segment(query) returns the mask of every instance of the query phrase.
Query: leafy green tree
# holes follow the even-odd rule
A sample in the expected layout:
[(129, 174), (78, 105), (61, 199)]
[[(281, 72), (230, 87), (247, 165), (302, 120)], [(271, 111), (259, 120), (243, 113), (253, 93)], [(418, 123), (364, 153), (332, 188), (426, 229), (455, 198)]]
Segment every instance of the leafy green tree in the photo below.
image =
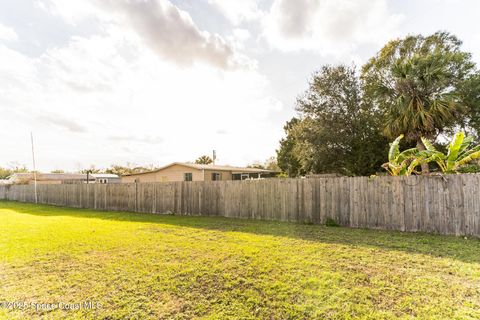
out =
[(212, 158), (206, 155), (204, 155), (200, 157), (195, 160), (195, 164), (212, 164), (213, 162)]
[(9, 177), (11, 175), (15, 173), (27, 173), (30, 171), (23, 165), (19, 165), (19, 164), (15, 162), (16, 163), (12, 163), (8, 166), (11, 168), (6, 168), (0, 167), (0, 179), (5, 179)]
[(135, 173), (135, 169), (129, 166), (113, 165), (112, 165), (107, 169), (106, 168), (105, 173), (111, 174), (115, 174), (119, 176), (123, 176), (123, 175)]
[(286, 134), (286, 137), (280, 140), (280, 148), (276, 150), (277, 154), (277, 163), (280, 169), (284, 172), (290, 177), (295, 177), (300, 176), (305, 174), (306, 172), (302, 167), (302, 165), (298, 155), (296, 153), (297, 146), (300, 142), (295, 131), (296, 127), (300, 124), (300, 120), (296, 118), (293, 118), (289, 121), (288, 121), (284, 127), (284, 130)]
[[(438, 32), (426, 37), (417, 35), (391, 41), (381, 49), (379, 53), (368, 62), (362, 69), (362, 75), (366, 96), (382, 113), (384, 120), (383, 131), (388, 138), (393, 138), (401, 134), (405, 135), (406, 140), (415, 142), (419, 150), (426, 150), (421, 138), (435, 139), (437, 135), (448, 131), (459, 125), (474, 124), (470, 118), (477, 106), (478, 98), (478, 91), (474, 94), (471, 89), (478, 90), (479, 78), (470, 54), (461, 50), (461, 40), (446, 32)], [(423, 173), (428, 173), (428, 164), (422, 164)]]
[(460, 84), (458, 89), (459, 93), (462, 98), (465, 105), (468, 109), (466, 114), (461, 120), (462, 122), (460, 126), (469, 136), (473, 136), (475, 142), (480, 143), (480, 73), (478, 70), (477, 73), (473, 75), (468, 77), (468, 79)]
[(6, 179), (9, 175), (10, 177), (10, 170), (9, 170), (5, 168), (0, 167), (0, 179)]
[(121, 176), (128, 174), (132, 174), (145, 172), (152, 171), (156, 169), (158, 169), (153, 165), (143, 166), (139, 166), (131, 163), (127, 163), (126, 166), (118, 165), (111, 165), (109, 169), (108, 167), (105, 171), (105, 173), (114, 174)]
[(355, 67), (341, 66), (325, 66), (315, 73), (305, 94), (298, 99), (296, 108), (299, 113), (299, 119), (293, 118), (285, 127), (287, 135), (280, 143), (280, 148), (277, 152), (278, 165), (291, 176), (307, 173), (339, 173), (347, 175), (369, 175), (375, 173), (384, 161), (384, 156), (388, 148), (388, 140), (380, 134), (381, 120), (381, 114), (364, 98), (361, 84), (356, 74)]

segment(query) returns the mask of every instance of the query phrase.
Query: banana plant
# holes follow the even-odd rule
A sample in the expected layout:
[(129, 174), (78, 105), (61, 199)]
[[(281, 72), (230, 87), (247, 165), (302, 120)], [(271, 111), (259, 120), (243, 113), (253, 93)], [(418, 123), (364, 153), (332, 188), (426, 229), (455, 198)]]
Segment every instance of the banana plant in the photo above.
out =
[(400, 152), (399, 144), (404, 135), (402, 134), (393, 141), (390, 145), (388, 156), (388, 162), (381, 166), (385, 169), (393, 176), (411, 175), (413, 173), (419, 173), (414, 169), (418, 166), (424, 161), (424, 157), (418, 153), (417, 148), (411, 148)]
[(473, 140), (473, 137), (465, 137), (465, 133), (459, 132), (455, 134), (448, 146), (447, 155), (437, 150), (429, 140), (425, 138), (421, 138), (426, 148), (423, 156), (426, 157), (428, 162), (436, 162), (443, 173), (456, 173), (464, 165), (476, 159), (480, 158), (480, 145), (470, 148), (469, 147)]

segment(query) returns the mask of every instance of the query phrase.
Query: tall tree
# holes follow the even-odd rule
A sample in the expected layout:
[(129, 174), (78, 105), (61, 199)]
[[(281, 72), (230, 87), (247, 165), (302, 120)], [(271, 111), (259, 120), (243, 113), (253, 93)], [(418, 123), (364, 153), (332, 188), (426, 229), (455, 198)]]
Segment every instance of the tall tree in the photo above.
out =
[(299, 145), (300, 141), (297, 137), (295, 130), (301, 121), (297, 118), (294, 117), (289, 121), (285, 124), (284, 129), (286, 136), (280, 140), (280, 148), (276, 150), (277, 154), (277, 163), (281, 170), (286, 173), (290, 177), (295, 177), (300, 176), (305, 174), (306, 172), (302, 167), (302, 165), (298, 155), (296, 153), (297, 145)]
[[(476, 71), (470, 54), (461, 50), (461, 40), (446, 32), (438, 32), (426, 37), (417, 35), (391, 41), (384, 46), (375, 57), (371, 58), (362, 70), (362, 79), (364, 83), (366, 95), (382, 113), (384, 118), (383, 132), (389, 138), (394, 138), (403, 133), (407, 141), (416, 142), (418, 150), (425, 150), (421, 137), (435, 139), (438, 135), (456, 126), (462, 126), (469, 122), (467, 118), (471, 111), (477, 107), (469, 89), (473, 88), (478, 84), (473, 81)], [(421, 167), (424, 173), (428, 173), (428, 164)]]
[(477, 73), (468, 77), (468, 79), (460, 84), (458, 90), (462, 99), (465, 105), (468, 109), (466, 114), (461, 121), (463, 122), (461, 126), (468, 135), (474, 137), (476, 144), (480, 143), (480, 71), (475, 72)]
[(299, 119), (293, 119), (285, 128), (288, 136), (281, 141), (281, 146), (277, 153), (278, 163), (281, 168), (290, 174), (315, 173), (339, 173), (349, 175), (366, 175), (375, 173), (384, 161), (384, 156), (388, 147), (388, 141), (380, 134), (381, 116), (363, 97), (362, 87), (356, 73), (355, 67), (341, 65), (336, 67), (330, 66), (325, 66), (315, 73), (305, 94), (298, 99), (296, 108), (300, 115)]
[(212, 164), (213, 162), (212, 158), (206, 155), (204, 155), (200, 157), (195, 160), (195, 163), (198, 164)]

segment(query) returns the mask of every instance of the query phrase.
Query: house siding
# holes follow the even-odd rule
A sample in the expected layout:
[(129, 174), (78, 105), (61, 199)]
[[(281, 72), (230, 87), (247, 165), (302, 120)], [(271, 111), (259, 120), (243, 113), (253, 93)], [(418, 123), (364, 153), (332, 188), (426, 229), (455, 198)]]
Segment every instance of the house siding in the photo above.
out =
[(221, 175), (221, 181), (233, 180), (232, 179), (232, 174), (230, 171), (212, 170), (204, 170), (205, 172), (205, 180), (203, 181), (212, 181), (212, 173), (220, 173)]
[(192, 181), (204, 181), (204, 174), (202, 170), (186, 167), (179, 165), (174, 165), (172, 166), (156, 172), (152, 172), (140, 174), (131, 175), (122, 177), (122, 183), (134, 183), (136, 179), (138, 183), (139, 182), (163, 182), (180, 181), (184, 181), (184, 173), (192, 173)]
[(122, 177), (122, 183), (131, 183), (138, 182), (142, 183), (155, 182), (165, 182), (184, 181), (185, 173), (192, 173), (192, 181), (212, 181), (212, 174), (217, 173), (221, 174), (221, 181), (226, 181), (233, 180), (233, 176), (232, 172), (241, 172), (245, 169), (245, 173), (251, 172), (252, 169), (244, 168), (233, 167), (233, 169), (215, 168), (193, 168), (187, 165), (186, 165), (176, 163), (155, 171), (145, 173), (128, 175)]

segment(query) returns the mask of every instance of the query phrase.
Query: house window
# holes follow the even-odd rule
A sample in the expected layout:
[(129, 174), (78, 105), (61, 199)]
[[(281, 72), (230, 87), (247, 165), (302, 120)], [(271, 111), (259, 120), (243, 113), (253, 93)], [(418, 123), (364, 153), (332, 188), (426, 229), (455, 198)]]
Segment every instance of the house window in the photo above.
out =
[(248, 173), (244, 173), (242, 174), (241, 175), (241, 180), (246, 180), (250, 178), (249, 174)]
[(192, 173), (185, 173), (184, 176), (184, 181), (190, 181), (194, 180), (192, 178)]
[(108, 183), (108, 179), (100, 179), (97, 181), (101, 184), (105, 184)]
[(212, 179), (210, 180), (214, 181), (218, 181), (222, 180), (221, 175), (221, 173), (212, 173)]

